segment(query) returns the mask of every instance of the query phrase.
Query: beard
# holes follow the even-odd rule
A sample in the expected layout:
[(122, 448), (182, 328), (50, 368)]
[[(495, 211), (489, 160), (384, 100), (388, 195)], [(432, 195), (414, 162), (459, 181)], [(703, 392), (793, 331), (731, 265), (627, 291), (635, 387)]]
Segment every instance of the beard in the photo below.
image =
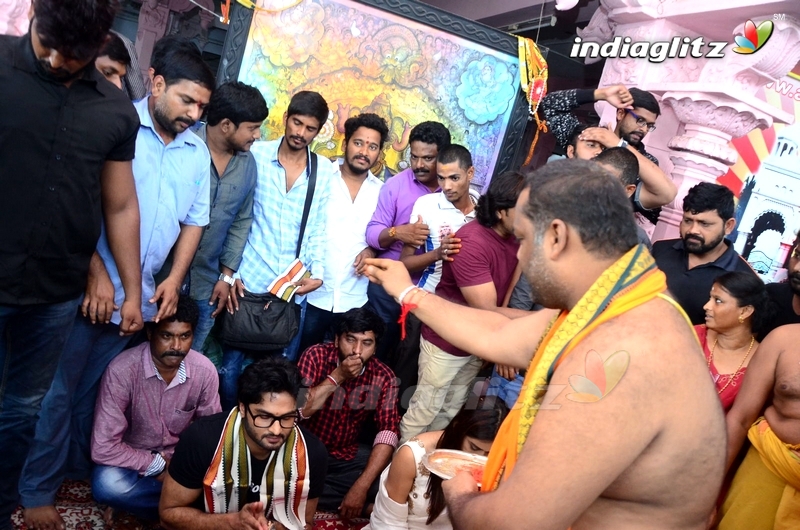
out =
[[(267, 434), (258, 433), (255, 427), (250, 424), (247, 418), (243, 418), (242, 424), (246, 433), (258, 446), (267, 451), (274, 451), (280, 448), (286, 442), (286, 436), (282, 433), (275, 435), (271, 433)], [(280, 438), (280, 442), (271, 442), (267, 441), (267, 437), (276, 437)]]
[(706, 253), (716, 248), (724, 239), (725, 235), (723, 230), (718, 237), (708, 243), (705, 240), (702, 236), (682, 236), (684, 247), (687, 253), (701, 255)]
[(800, 272), (793, 272), (789, 274), (788, 281), (791, 289), (794, 294), (800, 296)]
[[(189, 119), (183, 118), (170, 119), (168, 113), (168, 108), (165, 99), (162, 97), (157, 100), (154, 107), (153, 116), (154, 120), (165, 130), (169, 132), (173, 137), (176, 136), (193, 125), (194, 125), (195, 121)], [(186, 128), (182, 129), (178, 127), (178, 123), (186, 124)]]
[(637, 130), (635, 130), (622, 135), (623, 139), (625, 139), (628, 143), (632, 145), (636, 145), (640, 144), (644, 136), (642, 133)]
[(63, 68), (51, 69), (50, 64), (47, 60), (41, 59), (37, 61), (37, 68), (42, 75), (48, 79), (60, 83), (66, 83), (76, 79), (83, 75), (85, 67), (73, 73)]
[(553, 278), (542, 255), (540, 250), (542, 242), (540, 238), (536, 238), (533, 245), (533, 251), (529, 262), (524, 270), (525, 275), (529, 283), (531, 291), (531, 296), (533, 301), (547, 308), (556, 309), (566, 309), (567, 304), (564, 300), (563, 295), (565, 291), (562, 285)]
[[(345, 158), (345, 163), (352, 174), (358, 175), (366, 173), (374, 164), (374, 162), (371, 162), (368, 158), (359, 156), (357, 157), (349, 158)], [(359, 167), (354, 164), (360, 162), (366, 165), (366, 167)]]

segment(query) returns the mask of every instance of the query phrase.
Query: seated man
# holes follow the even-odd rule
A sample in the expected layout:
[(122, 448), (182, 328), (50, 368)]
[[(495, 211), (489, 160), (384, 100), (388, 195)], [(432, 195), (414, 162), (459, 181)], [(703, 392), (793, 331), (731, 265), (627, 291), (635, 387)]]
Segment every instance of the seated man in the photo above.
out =
[(112, 508), (124, 510), (144, 519), (158, 520), (158, 504), (165, 472), (180, 434), (194, 419), (220, 412), (217, 369), (206, 357), (190, 349), (199, 314), (195, 302), (185, 295), (181, 295), (174, 315), (146, 325), (148, 341), (123, 352), (110, 363), (101, 381), (95, 413), (92, 443), (92, 458), (98, 466), (92, 472), (92, 494), (97, 501)]
[(734, 216), (734, 195), (726, 186), (704, 182), (691, 187), (683, 201), (683, 218), (679, 227), (680, 239), (660, 240), (653, 245), (652, 254), (659, 268), (666, 274), (668, 287), (689, 317), (693, 325), (705, 324), (705, 313), (703, 309), (715, 279), (725, 272), (740, 271), (756, 275), (752, 268), (734, 249), (733, 244), (725, 239), (737, 225)]
[[(605, 150), (597, 155), (593, 160), (601, 165), (614, 176), (618, 178), (622, 184), (629, 198), (633, 196), (637, 189), (639, 166), (637, 159), (629, 150), (618, 147), (614, 147)], [(649, 236), (641, 226), (637, 225), (637, 237), (640, 243), (644, 244), (649, 250), (652, 250), (652, 243)]]
[[(500, 313), (457, 305), (437, 295), (413, 295), (402, 303), (445, 340), (484, 359), (528, 370), (521, 395), (493, 442), (479, 492), (473, 474), (461, 472), (442, 486), (453, 527), (460, 529), (576, 528), (702, 530), (706, 524), (722, 480), (725, 448), (725, 419), (693, 330), (676, 304), (665, 295), (666, 281), (651, 257), (637, 242), (634, 224), (625, 207), (627, 200), (618, 181), (592, 163), (575, 160), (551, 162), (530, 174), (518, 200), (513, 226), (520, 243), (519, 258), (537, 301), (560, 312), (541, 310), (513, 320)], [(371, 259), (364, 273), (380, 284), (396, 298), (414, 286), (403, 266), (393, 261)]]
[(277, 527), (298, 530), (312, 528), (318, 498), (323, 488), (327, 463), (327, 452), (319, 439), (304, 428), (297, 425), (297, 398), (300, 388), (300, 378), (296, 367), (283, 357), (268, 357), (246, 367), (238, 380), (238, 406), (229, 411), (197, 420), (184, 432), (167, 469), (159, 509), (162, 525), (167, 529), (242, 528), (267, 530), (269, 520), (275, 521)]
[(800, 451), (800, 388), (797, 384), (800, 373), (800, 352), (797, 347), (800, 336), (800, 324), (778, 327), (765, 338), (749, 365), (742, 387), (726, 419), (728, 435), (728, 451), (727, 468), (731, 467), (747, 438), (751, 445), (733, 480), (729, 491), (720, 511), (719, 530), (739, 529), (756, 530), (800, 528), (800, 459), (797, 455)]
[[(384, 330), (384, 324), (377, 314), (366, 307), (348, 310), (340, 320), (333, 343), (324, 343), (313, 346), (304, 352), (299, 361), (298, 369), (309, 389), (305, 403), (299, 412), (309, 429), (321, 439), (330, 453), (328, 473), (319, 506), (322, 510), (339, 512), (346, 519), (368, 514), (377, 492), (378, 478), (383, 470), (390, 462), (398, 440), (397, 388), (395, 374), (374, 356), (377, 344)], [(358, 439), (364, 423), (373, 418), (378, 431), (372, 447), (360, 445)]]

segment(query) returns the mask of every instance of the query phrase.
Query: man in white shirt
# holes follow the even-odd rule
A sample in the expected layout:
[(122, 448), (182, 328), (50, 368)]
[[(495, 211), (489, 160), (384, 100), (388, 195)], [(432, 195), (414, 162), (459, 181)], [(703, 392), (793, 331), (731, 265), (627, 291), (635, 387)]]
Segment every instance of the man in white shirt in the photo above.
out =
[(413, 206), (410, 223), (426, 223), (429, 229), (429, 234), (423, 246), (419, 248), (406, 243), (401, 252), (400, 260), (411, 273), (423, 272), (416, 286), (433, 293), (441, 277), (443, 260), (453, 261), (453, 256), (459, 252), (460, 240), (454, 235), (457, 230), (474, 218), (478, 195), (470, 187), (475, 171), (469, 151), (461, 145), (451, 144), (439, 153), (437, 159), (437, 179), (442, 191), (420, 197)]
[(366, 227), (376, 208), (382, 183), (369, 170), (376, 162), (388, 137), (388, 127), (385, 120), (376, 114), (365, 113), (350, 118), (345, 122), (344, 157), (339, 166), (339, 177), (332, 182), (326, 217), (326, 246), (323, 282), (320, 288), (308, 294), (306, 312), (300, 351), (325, 340), (327, 332), (340, 316), (348, 310), (366, 305), (368, 281), (362, 274), (365, 259), (374, 257), (375, 253), (368, 245), (365, 237)]

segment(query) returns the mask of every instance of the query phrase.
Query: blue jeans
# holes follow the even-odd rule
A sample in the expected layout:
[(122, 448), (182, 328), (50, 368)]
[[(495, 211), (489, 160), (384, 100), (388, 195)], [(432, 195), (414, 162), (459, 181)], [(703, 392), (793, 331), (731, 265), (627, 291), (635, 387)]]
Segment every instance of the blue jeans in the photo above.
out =
[(79, 303), (78, 298), (67, 302), (27, 306), (0, 305), (0, 446), (2, 453), (0, 460), (0, 528), (10, 528), (10, 517), (18, 503), (18, 480), (33, 437), (38, 414), (44, 397), (52, 382), (63, 348), (74, 322)]
[(291, 361), (296, 362), (300, 352), (299, 348), (302, 337), (307, 305), (305, 298), (301, 303), (301, 314), (298, 332), (289, 344), (282, 350), (264, 351), (242, 350), (223, 345), (223, 356), (221, 366), (218, 370), (220, 381), (219, 389), (221, 406), (224, 411), (230, 411), (237, 403), (238, 378), (245, 367), (263, 356), (280, 354)]
[(518, 374), (514, 380), (510, 381), (499, 375), (495, 367), (492, 372), (489, 386), (486, 392), (486, 396), (497, 396), (505, 402), (510, 409), (514, 407), (516, 403), (524, 381), (524, 375)]
[(162, 487), (162, 483), (153, 477), (143, 477), (135, 470), (117, 467), (102, 466), (98, 465), (92, 473), (91, 488), (93, 497), (97, 502), (132, 514), (142, 519), (153, 521), (159, 521), (158, 507)]
[(400, 315), (401, 309), (399, 304), (386, 292), (382, 286), (370, 282), (367, 289), (368, 301), (368, 306), (379, 316), (386, 326), (385, 332), (377, 346), (376, 353), (376, 357), (384, 363), (389, 363), (400, 340), (400, 329), (397, 321)]
[(99, 382), (107, 366), (131, 341), (131, 336), (120, 337), (118, 325), (112, 324), (93, 324), (87, 319), (78, 314), (63, 351), (52, 383), (42, 403), (42, 407), (33, 442), (19, 481), (20, 503), (26, 507), (53, 505), (59, 485), (67, 475), (80, 479), (90, 478), (92, 465), (90, 447), (94, 410)]
[(199, 312), (199, 318), (198, 323), (194, 331), (194, 336), (191, 348), (200, 352), (204, 352), (203, 347), (206, 339), (215, 323), (216, 319), (211, 317), (211, 315), (217, 306), (215, 305), (209, 305), (208, 300), (195, 300), (198, 306)]

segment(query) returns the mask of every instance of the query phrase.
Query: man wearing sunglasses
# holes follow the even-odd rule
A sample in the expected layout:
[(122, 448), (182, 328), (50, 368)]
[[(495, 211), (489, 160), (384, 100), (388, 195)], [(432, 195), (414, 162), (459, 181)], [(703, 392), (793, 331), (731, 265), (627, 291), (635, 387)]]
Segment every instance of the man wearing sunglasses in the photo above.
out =
[[(654, 224), (658, 221), (658, 208), (674, 200), (678, 189), (671, 180), (658, 166), (658, 160), (645, 150), (643, 138), (656, 127), (656, 120), (660, 113), (660, 105), (651, 93), (635, 88), (628, 89), (623, 84), (595, 89), (575, 89), (552, 92), (542, 100), (541, 107), (550, 129), (555, 135), (559, 145), (567, 152), (571, 141), (599, 144), (604, 149), (623, 146), (636, 155), (639, 163), (639, 183), (632, 199), (634, 209)], [(573, 112), (579, 106), (596, 101), (606, 101), (617, 109), (615, 127), (587, 127), (583, 126)], [(585, 127), (579, 134), (577, 138), (573, 138), (575, 128), (580, 126)]]
[(159, 508), (162, 523), (165, 528), (193, 530), (204, 528), (225, 528), (266, 530), (272, 520), (278, 529), (312, 529), (317, 502), (324, 484), (327, 465), (327, 451), (320, 440), (304, 428), (298, 426), (297, 398), (301, 383), (298, 369), (280, 355), (263, 359), (246, 367), (238, 380), (238, 405), (230, 411), (197, 420), (185, 431), (176, 447), (165, 478)]

